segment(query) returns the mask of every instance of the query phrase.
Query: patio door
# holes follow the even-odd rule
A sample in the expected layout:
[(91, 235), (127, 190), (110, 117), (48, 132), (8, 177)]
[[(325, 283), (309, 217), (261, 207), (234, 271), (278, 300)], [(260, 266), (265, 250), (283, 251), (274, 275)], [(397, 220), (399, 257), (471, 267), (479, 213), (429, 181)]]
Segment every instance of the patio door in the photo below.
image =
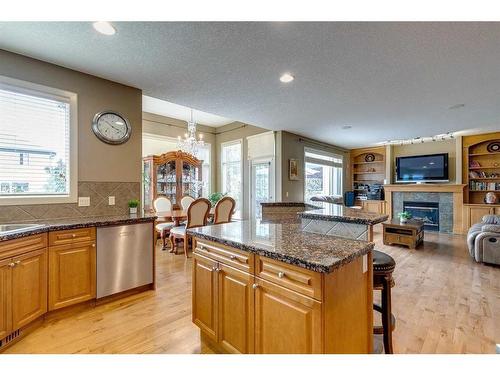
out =
[(262, 216), (261, 202), (269, 202), (274, 200), (274, 162), (273, 158), (268, 158), (266, 159), (262, 159), (252, 160), (250, 166), (251, 172), (250, 207), (250, 219), (260, 219)]

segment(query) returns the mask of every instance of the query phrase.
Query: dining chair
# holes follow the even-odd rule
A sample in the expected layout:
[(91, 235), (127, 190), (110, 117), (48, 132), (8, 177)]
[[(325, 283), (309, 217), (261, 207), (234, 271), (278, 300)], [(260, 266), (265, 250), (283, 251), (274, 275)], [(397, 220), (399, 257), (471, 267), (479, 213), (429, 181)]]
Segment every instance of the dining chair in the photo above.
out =
[(181, 198), (181, 206), (183, 210), (187, 210), (190, 205), (195, 199), (192, 197), (188, 195), (186, 195)]
[[(166, 244), (166, 238), (171, 233), (169, 233), (171, 229), (174, 225), (174, 223), (170, 221), (165, 221), (161, 222), (156, 222), (155, 227), (156, 232), (160, 234), (160, 238), (162, 239), (162, 244), (163, 248), (161, 249), (165, 250)], [(171, 211), (172, 207), (172, 202), (167, 198), (162, 196), (156, 198), (153, 203), (153, 206), (156, 213), (161, 212), (166, 212)]]
[(233, 215), (236, 203), (234, 199), (230, 197), (224, 197), (218, 201), (215, 207), (214, 214), (214, 220), (213, 224), (218, 224), (227, 223), (231, 222), (231, 219)]
[(187, 229), (205, 226), (207, 223), (211, 205), (210, 201), (205, 198), (198, 198), (191, 203), (187, 210), (187, 220), (185, 225), (171, 228), (170, 235), (171, 251), (177, 253), (176, 240), (181, 238), (184, 242), (184, 252), (187, 259), (188, 256), (188, 247), (189, 237), (187, 233)]

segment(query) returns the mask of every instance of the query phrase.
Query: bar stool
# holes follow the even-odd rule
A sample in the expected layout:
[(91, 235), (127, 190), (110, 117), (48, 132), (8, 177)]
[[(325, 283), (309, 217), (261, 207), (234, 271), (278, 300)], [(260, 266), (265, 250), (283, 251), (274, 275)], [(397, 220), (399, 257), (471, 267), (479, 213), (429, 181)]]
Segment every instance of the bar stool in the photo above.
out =
[(386, 354), (393, 354), (392, 332), (395, 328), (395, 318), (391, 310), (391, 289), (395, 284), (392, 275), (395, 268), (396, 264), (393, 258), (387, 254), (373, 249), (373, 290), (381, 290), (381, 305), (375, 304), (373, 306), (374, 310), (381, 313), (382, 321), (382, 326), (374, 326), (374, 334), (383, 334), (383, 339), (384, 349)]

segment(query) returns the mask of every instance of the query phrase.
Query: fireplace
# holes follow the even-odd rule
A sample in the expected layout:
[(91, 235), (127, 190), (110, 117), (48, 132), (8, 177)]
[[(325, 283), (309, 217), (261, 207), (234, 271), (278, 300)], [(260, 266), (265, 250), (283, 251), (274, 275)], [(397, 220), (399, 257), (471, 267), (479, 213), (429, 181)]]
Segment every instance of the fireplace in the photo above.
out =
[(431, 231), (439, 231), (439, 202), (411, 201), (403, 201), (403, 210), (409, 212), (412, 216), (412, 218), (422, 220), (424, 223), (424, 230)]

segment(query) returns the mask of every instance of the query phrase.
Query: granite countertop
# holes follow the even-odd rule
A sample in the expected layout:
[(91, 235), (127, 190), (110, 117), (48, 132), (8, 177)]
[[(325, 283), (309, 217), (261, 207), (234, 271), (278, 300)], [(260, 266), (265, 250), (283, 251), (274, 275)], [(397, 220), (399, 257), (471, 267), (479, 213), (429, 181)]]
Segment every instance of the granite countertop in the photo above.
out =
[[(146, 222), (153, 222), (157, 217), (153, 214), (139, 214), (135, 215), (102, 216), (79, 218), (59, 219), (53, 220), (25, 222), (28, 224), (39, 224), (40, 226), (32, 228), (28, 228), (12, 232), (8, 232), (4, 234), (0, 234), (0, 241), (10, 240), (36, 234), (59, 230), (74, 229), (90, 227), (100, 227), (117, 225), (132, 224)], [(14, 224), (25, 224), (23, 223), (11, 223)]]
[(388, 215), (374, 213), (355, 208), (352, 208), (337, 204), (318, 202), (314, 202), (315, 205), (320, 206), (320, 208), (301, 212), (297, 214), (303, 218), (332, 221), (339, 221), (359, 224), (374, 225), (385, 221), (388, 219)]
[(311, 233), (302, 231), (300, 224), (285, 222), (263, 222), (256, 219), (223, 224), (206, 226), (198, 228), (188, 229), (188, 233), (195, 237), (212, 241), (294, 265), (317, 272), (328, 273), (373, 250), (374, 244), (364, 241), (346, 239), (338, 237)]

